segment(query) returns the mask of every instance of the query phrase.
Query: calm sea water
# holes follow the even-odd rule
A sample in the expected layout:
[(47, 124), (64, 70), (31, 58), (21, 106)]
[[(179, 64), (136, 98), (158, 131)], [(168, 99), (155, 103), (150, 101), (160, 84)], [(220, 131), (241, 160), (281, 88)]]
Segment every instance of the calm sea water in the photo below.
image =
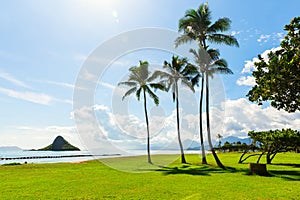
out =
[[(147, 151), (143, 150), (130, 150), (130, 152), (123, 153), (119, 155), (102, 154), (98, 154), (93, 156), (84, 156), (86, 155), (90, 155), (92, 154), (88, 151), (28, 151), (24, 150), (14, 151), (6, 151), (0, 150), (0, 165), (10, 163), (26, 163), (24, 162), (31, 163), (47, 163), (70, 162), (77, 162), (96, 159), (112, 157), (124, 156), (145, 155)], [(32, 157), (42, 157), (45, 156), (63, 156), (59, 158), (50, 158), (28, 159), (15, 159), (5, 160), (2, 158), (9, 158)], [(171, 150), (155, 151), (155, 150), (150, 153), (155, 154), (179, 154), (179, 150)], [(186, 153), (194, 153), (198, 154), (200, 152), (198, 151), (186, 151)], [(73, 157), (62, 157), (64, 156), (75, 156)]]
[[(6, 151), (0, 150), (0, 165), (3, 164), (12, 163), (16, 162), (17, 163), (46, 163), (67, 162), (77, 162), (94, 159), (104, 157), (108, 157), (106, 156), (86, 156), (91, 154), (87, 151), (28, 151), (24, 150), (16, 151)], [(28, 159), (17, 159), (15, 158), (26, 157), (44, 157), (46, 156), (50, 156), (59, 157), (57, 158), (48, 158)], [(2, 158), (14, 158), (16, 159), (5, 160)], [(75, 156), (73, 157), (63, 157), (65, 156)]]

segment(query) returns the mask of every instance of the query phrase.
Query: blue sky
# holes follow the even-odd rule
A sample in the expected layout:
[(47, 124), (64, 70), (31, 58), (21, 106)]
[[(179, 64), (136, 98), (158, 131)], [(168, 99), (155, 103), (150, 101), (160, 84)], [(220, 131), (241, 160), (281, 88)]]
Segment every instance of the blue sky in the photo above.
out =
[[(2, 2), (0, 9), (0, 103), (0, 146), (8, 146), (15, 145), (24, 148), (38, 148), (47, 145), (58, 135), (62, 135), (76, 145), (82, 147), (87, 146), (86, 141), (76, 129), (73, 114), (73, 92), (75, 81), (86, 58), (100, 45), (107, 40), (117, 35), (131, 30), (148, 27), (162, 28), (177, 31), (178, 21), (184, 14), (187, 9), (194, 8), (205, 2), (190, 0), (186, 1), (172, 0), (155, 1), (145, 0), (130, 0), (126, 1), (116, 0), (89, 0), (85, 1), (73, 0), (63, 0), (45, 1), (33, 0), (21, 1), (13, 0)], [(212, 13), (213, 21), (221, 17), (229, 17), (232, 21), (232, 27), (228, 33), (235, 35), (240, 44), (240, 48), (211, 45), (220, 49), (221, 57), (226, 59), (234, 74), (226, 77), (222, 76), (224, 91), (222, 114), (222, 127), (215, 126), (215, 134), (222, 129), (222, 135), (245, 135), (248, 130), (253, 129), (290, 128), (299, 129), (299, 112), (290, 114), (271, 108), (267, 105), (262, 108), (248, 102), (245, 97), (253, 81), (250, 77), (254, 58), (268, 50), (278, 47), (282, 38), (285, 34), (283, 27), (294, 17), (298, 16), (300, 4), (298, 0), (276, 1), (267, 0), (263, 1), (211, 0), (209, 6)], [(130, 118), (133, 126), (128, 127), (129, 133), (134, 125), (143, 123), (143, 114), (141, 105), (134, 98), (130, 99), (128, 109), (131, 117), (124, 120), (116, 120), (112, 107), (111, 95), (115, 85), (110, 76), (114, 76), (115, 80), (121, 80), (129, 67), (138, 64), (138, 59), (145, 59), (154, 64), (160, 64), (165, 60), (170, 60), (172, 54), (158, 51), (152, 52), (146, 51), (132, 52), (114, 61), (106, 76), (102, 77), (101, 83), (95, 94), (95, 110), (100, 126), (114, 136), (107, 137), (112, 140), (123, 133), (115, 127), (123, 129)], [(165, 108), (158, 109), (159, 117), (164, 116), (165, 128), (157, 130), (161, 137), (153, 138), (154, 145), (162, 145), (169, 137), (173, 138), (171, 121), (174, 118), (172, 104), (167, 104), (165, 98), (170, 95), (165, 95), (162, 99)], [(191, 128), (197, 125), (190, 116), (194, 113), (190, 112), (183, 116), (183, 126), (186, 126), (187, 139), (198, 134)], [(127, 146), (144, 146), (142, 140), (129, 140)], [(217, 118), (219, 111), (215, 107), (211, 116)], [(112, 141), (117, 144), (122, 143), (122, 139)], [(155, 108), (150, 104), (152, 112), (155, 117)], [(144, 124), (138, 132), (143, 132)], [(183, 102), (187, 96), (183, 94)], [(111, 122), (115, 119), (119, 124)]]

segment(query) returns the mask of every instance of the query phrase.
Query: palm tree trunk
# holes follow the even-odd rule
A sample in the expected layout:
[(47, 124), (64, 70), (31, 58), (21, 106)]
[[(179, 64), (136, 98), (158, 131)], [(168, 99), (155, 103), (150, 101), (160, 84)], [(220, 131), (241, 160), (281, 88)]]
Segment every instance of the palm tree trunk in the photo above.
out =
[(185, 157), (183, 149), (183, 146), (181, 141), (180, 132), (180, 127), (179, 112), (179, 107), (178, 92), (178, 86), (176, 81), (175, 86), (175, 88), (176, 92), (175, 90), (176, 104), (177, 120), (177, 126), (178, 140), (180, 148), (181, 154), (181, 163), (186, 163)]
[(147, 105), (146, 94), (145, 89), (143, 89), (144, 99), (144, 109), (146, 122), (147, 130), (147, 147), (148, 163), (151, 164), (152, 164), (150, 153), (150, 137), (149, 124), (147, 110)]
[(202, 164), (207, 164), (207, 162), (206, 158), (204, 145), (203, 132), (203, 126), (202, 121), (203, 123), (202, 115), (203, 99), (204, 82), (204, 74), (202, 74), (202, 78), (201, 89), (199, 105), (199, 126), (200, 140), (202, 155)]
[(206, 73), (206, 103), (206, 112), (207, 122), (207, 126), (208, 142), (210, 147), (215, 160), (218, 166), (223, 169), (227, 169), (225, 167), (220, 160), (217, 155), (213, 147), (211, 139), (210, 127), (209, 110), (209, 85), (208, 74)]

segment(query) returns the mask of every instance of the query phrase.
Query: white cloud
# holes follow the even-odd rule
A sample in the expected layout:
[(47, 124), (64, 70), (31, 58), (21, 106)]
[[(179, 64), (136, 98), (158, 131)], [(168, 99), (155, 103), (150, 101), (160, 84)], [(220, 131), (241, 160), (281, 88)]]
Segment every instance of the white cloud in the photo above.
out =
[[(255, 57), (251, 60), (246, 60), (245, 63), (244, 67), (241, 72), (243, 74), (250, 74), (254, 71), (256, 70), (255, 62), (259, 62), (259, 59), (256, 57)], [(242, 76), (236, 81), (237, 85), (242, 86), (253, 86), (255, 85), (255, 81), (254, 77), (250, 76)], [(281, 47), (277, 47), (269, 50), (264, 51), (261, 55), (265, 62), (268, 62), (269, 60), (268, 55), (270, 52), (274, 52), (281, 49)]]
[(86, 81), (96, 82), (98, 78), (98, 77), (91, 72), (90, 72), (86, 70), (84, 70), (84, 72), (80, 74), (80, 78)]
[(7, 95), (7, 96), (15, 98), (38, 104), (47, 105), (49, 105), (51, 101), (55, 100), (54, 99), (54, 98), (46, 94), (40, 93), (29, 92), (25, 91), (26, 92), (17, 91), (9, 89), (4, 88), (0, 88), (0, 93)]
[(284, 35), (284, 33), (282, 32), (278, 32), (280, 33), (265, 34), (261, 34), (257, 40), (258, 43), (267, 43), (271, 41), (272, 42), (275, 44), (279, 44), (277, 43), (279, 42), (283, 39)]
[[(116, 148), (128, 152), (132, 149), (141, 148), (145, 148), (146, 140), (146, 126), (144, 116), (139, 117), (133, 114), (124, 114), (114, 113), (107, 107), (103, 105), (95, 105), (91, 109), (84, 107), (74, 112), (77, 119), (77, 127), (79, 127), (79, 132), (87, 146), (90, 148), (103, 146), (102, 150), (103, 152), (107, 148), (106, 152)], [(176, 124), (176, 112), (174, 111), (168, 116), (151, 114), (149, 117), (150, 127), (151, 143), (154, 148), (162, 148), (167, 147), (178, 148)], [(197, 119), (198, 119), (197, 115), (188, 114), (181, 110), (181, 116), (182, 122), (181, 127), (182, 137), (182, 141), (192, 138), (193, 139), (197, 131), (195, 129), (198, 125)], [(96, 117), (97, 123), (90, 123), (95, 122), (94, 113)]]
[(62, 99), (54, 98), (55, 101), (68, 104), (73, 105), (73, 101), (68, 99)]
[(254, 64), (254, 63), (259, 61), (259, 59), (257, 58), (253, 58), (252, 61), (248, 60), (245, 61), (245, 64), (243, 69), (241, 73), (250, 73), (256, 69), (255, 65)]
[(269, 35), (265, 34), (267, 35), (263, 34), (261, 35), (260, 36), (257, 40), (257, 42), (261, 43), (262, 42), (268, 42), (269, 38), (272, 36), (270, 35)]
[[(142, 149), (146, 147), (146, 127), (143, 116), (140, 118), (132, 114), (126, 115), (115, 114), (107, 107), (103, 105), (96, 105), (91, 108), (85, 107), (76, 111), (77, 118), (76, 122), (79, 136), (74, 126), (49, 126), (41, 127), (23, 126), (15, 127), (9, 132), (5, 131), (0, 136), (1, 145), (5, 144), (16, 145), (25, 148), (40, 148), (50, 143), (57, 135), (61, 135), (73, 144), (82, 148), (99, 147), (103, 153), (126, 152), (131, 152), (132, 149)], [(271, 107), (264, 108), (248, 102), (245, 98), (234, 100), (228, 100), (224, 102), (222, 108), (211, 107), (210, 111), (211, 123), (211, 132), (213, 141), (217, 140), (215, 135), (220, 134), (225, 137), (230, 135), (241, 136), (246, 136), (249, 130), (253, 130), (257, 131), (264, 130), (288, 128), (299, 129), (300, 119), (300, 112), (292, 113), (288, 113), (284, 111), (279, 111)], [(154, 149), (161, 149), (178, 148), (176, 124), (176, 113), (175, 110), (167, 116), (161, 115), (149, 115), (150, 123), (151, 145)], [(198, 114), (190, 114), (181, 109), (181, 136), (186, 148), (194, 141), (199, 142), (199, 118)], [(204, 121), (203, 122), (205, 141), (207, 140), (206, 127), (206, 113), (202, 113)], [(96, 117), (95, 123), (91, 123), (94, 113)]]
[[(50, 81), (36, 80), (35, 82), (43, 83), (52, 84), (50, 85), (60, 86), (66, 88), (75, 90), (73, 89), (75, 89), (75, 85), (73, 84), (64, 82)], [(86, 88), (76, 86), (78, 87), (76, 89), (82, 90), (86, 90)]]
[(241, 33), (241, 31), (232, 31), (231, 34), (233, 36), (235, 36)]
[(98, 82), (98, 84), (102, 86), (113, 90), (117, 88), (117, 87), (111, 84), (103, 82)]
[(253, 76), (244, 76), (240, 77), (237, 81), (237, 85), (242, 86), (254, 86), (256, 84), (255, 79)]
[(1, 78), (14, 84), (15, 85), (26, 88), (30, 88), (28, 85), (23, 82), (19, 80), (18, 80), (9, 74), (4, 72), (0, 72), (0, 78)]
[(50, 105), (52, 101), (53, 102), (58, 102), (70, 104), (74, 104), (72, 100), (64, 99), (59, 99), (48, 95), (43, 93), (30, 92), (26, 91), (20, 91), (3, 88), (0, 87), (0, 93), (1, 93), (10, 97), (26, 101), (37, 104), (46, 105)]
[(265, 108), (262, 107), (255, 104), (249, 103), (246, 99), (242, 98), (235, 100), (229, 100), (225, 102), (224, 107), (226, 115), (225, 116), (225, 124), (223, 133), (225, 136), (230, 135), (243, 135), (247, 134), (250, 130), (261, 131), (275, 129), (290, 128), (295, 129), (299, 129), (300, 119), (300, 112), (292, 113), (288, 113), (284, 111), (280, 110), (280, 111), (270, 106)]
[(44, 81), (47, 83), (59, 86), (63, 86), (62, 87), (74, 89), (75, 88), (74, 84), (67, 83), (63, 82), (49, 81)]

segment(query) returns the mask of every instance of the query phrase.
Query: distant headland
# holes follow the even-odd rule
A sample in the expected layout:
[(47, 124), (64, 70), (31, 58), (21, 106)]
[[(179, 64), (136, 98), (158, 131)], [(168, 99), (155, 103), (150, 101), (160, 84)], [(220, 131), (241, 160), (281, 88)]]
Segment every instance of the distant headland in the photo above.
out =
[(43, 148), (37, 150), (40, 151), (80, 151), (80, 149), (79, 148), (72, 145), (61, 136), (57, 136), (53, 142), (53, 143)]

